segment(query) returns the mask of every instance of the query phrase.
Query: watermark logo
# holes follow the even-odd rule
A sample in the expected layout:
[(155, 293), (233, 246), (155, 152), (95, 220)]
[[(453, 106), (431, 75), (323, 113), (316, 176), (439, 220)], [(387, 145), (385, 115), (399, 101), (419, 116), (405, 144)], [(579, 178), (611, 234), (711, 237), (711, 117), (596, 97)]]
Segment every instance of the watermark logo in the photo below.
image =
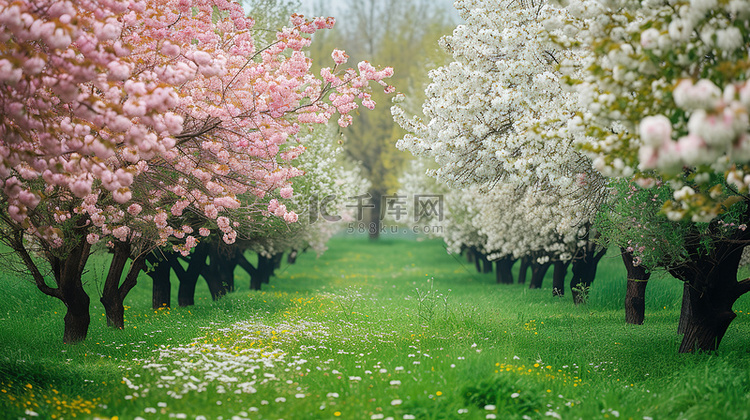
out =
[(414, 216), (414, 222), (418, 222), (424, 218), (437, 218), (438, 221), (442, 221), (444, 216), (443, 211), (443, 196), (434, 194), (422, 195), (418, 194), (414, 196), (414, 205), (416, 209)]
[[(350, 209), (355, 222), (349, 223), (347, 231), (351, 233), (362, 233), (378, 231), (382, 233), (395, 233), (403, 231), (403, 225), (410, 221), (414, 223), (410, 230), (414, 233), (422, 233), (437, 234), (442, 233), (442, 225), (430, 226), (425, 223), (444, 220), (444, 197), (440, 194), (416, 194), (411, 197), (397, 194), (373, 197), (370, 192), (345, 198), (343, 208)], [(344, 219), (333, 210), (342, 204), (338, 196), (332, 195), (321, 198), (314, 195), (310, 198), (309, 207), (309, 223), (312, 224), (322, 220), (330, 222), (337, 222)], [(370, 217), (366, 217), (367, 213), (373, 211), (378, 207), (375, 203), (379, 203), (379, 214), (375, 217), (370, 213)], [(392, 221), (399, 225), (388, 226), (383, 221)]]

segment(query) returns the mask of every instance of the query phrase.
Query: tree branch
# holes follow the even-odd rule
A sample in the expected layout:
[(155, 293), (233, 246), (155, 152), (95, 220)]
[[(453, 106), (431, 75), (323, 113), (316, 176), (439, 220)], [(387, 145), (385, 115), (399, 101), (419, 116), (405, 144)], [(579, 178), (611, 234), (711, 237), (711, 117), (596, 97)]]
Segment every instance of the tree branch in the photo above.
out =
[(13, 235), (13, 237), (10, 242), (12, 248), (16, 251), (23, 261), (25, 266), (29, 269), (37, 287), (40, 291), (48, 295), (62, 300), (62, 295), (59, 289), (48, 286), (45, 281), (43, 276), (24, 246), (23, 241), (23, 232), (20, 230), (16, 230)]
[(137, 278), (140, 272), (146, 268), (146, 254), (141, 254), (135, 258), (132, 262), (128, 272), (125, 279), (122, 284), (118, 289), (119, 296), (123, 301), (133, 287), (134, 288), (137, 283)]
[(242, 268), (251, 276), (256, 276), (258, 273), (258, 269), (251, 264), (247, 259), (243, 253), (238, 252), (236, 258), (238, 265)]

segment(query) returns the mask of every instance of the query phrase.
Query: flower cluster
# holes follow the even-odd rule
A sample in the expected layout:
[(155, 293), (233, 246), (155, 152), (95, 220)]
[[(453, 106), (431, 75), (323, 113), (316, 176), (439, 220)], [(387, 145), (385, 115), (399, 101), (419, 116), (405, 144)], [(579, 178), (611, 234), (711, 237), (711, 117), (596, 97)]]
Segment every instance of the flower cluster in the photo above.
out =
[(426, 120), (408, 119), (402, 107), (393, 106), (394, 119), (409, 133), (396, 145), (419, 156), (432, 157), (440, 167), (433, 172), (437, 178), (453, 186), (461, 186), (471, 183), (507, 181), (528, 184), (541, 181), (566, 183), (565, 179), (560, 180), (560, 169), (571, 156), (571, 137), (565, 130), (565, 123), (578, 108), (576, 97), (561, 81), (561, 74), (556, 68), (557, 62), (574, 60), (574, 50), (558, 48), (551, 40), (545, 23), (565, 10), (544, 4), (537, 8), (517, 2), (492, 0), (480, 1), (461, 0), (454, 4), (467, 23), (458, 26), (451, 35), (443, 39), (444, 46), (453, 56), (452, 63), (429, 72), (432, 81), (425, 91), (427, 98), (422, 106)]
[[(253, 40), (253, 19), (245, 16), (240, 4), (225, 0), (162, 0), (155, 2), (128, 0), (97, 0), (78, 2), (0, 1), (0, 105), (3, 115), (0, 126), (0, 177), (7, 223), (47, 241), (53, 247), (62, 246), (66, 234), (61, 222), (89, 226), (88, 242), (147, 238), (159, 245), (177, 237), (187, 249), (200, 238), (192, 235), (197, 219), (221, 230), (227, 243), (236, 240), (238, 223), (252, 223), (252, 216), (269, 206), (268, 193), (279, 190), (289, 198), (292, 179), (303, 174), (292, 162), (303, 151), (296, 138), (302, 127), (325, 123), (337, 113), (340, 125), (348, 125), (359, 100), (370, 108), (373, 104), (368, 92), (370, 80), (386, 86), (384, 80), (393, 74), (390, 68), (378, 70), (368, 63), (360, 63), (357, 70), (341, 68), (342, 52), (334, 52), (335, 67), (323, 69), (319, 77), (310, 72), (311, 62), (302, 51), (311, 43), (310, 33), (333, 26), (334, 20), (295, 15), (271, 44), (258, 49)], [(274, 212), (289, 223), (298, 219), (294, 212)]]
[[(689, 218), (695, 221), (707, 221), (726, 211), (732, 191), (743, 192), (749, 187), (745, 181), (746, 166), (750, 161), (749, 131), (750, 87), (746, 84), (748, 55), (750, 6), (742, 1), (655, 2), (612, 4), (581, 0), (568, 7), (576, 10), (565, 24), (578, 40), (586, 58), (580, 65), (587, 76), (570, 78), (575, 83), (582, 103), (586, 110), (571, 122), (570, 126), (587, 133), (580, 145), (594, 158), (595, 166), (607, 176), (629, 176), (637, 172), (645, 179), (657, 176), (672, 180), (675, 191), (688, 184), (695, 194), (684, 194), (665, 205), (665, 211), (673, 219)], [(731, 188), (718, 183), (714, 174), (721, 174)], [(687, 179), (683, 168), (689, 168)]]

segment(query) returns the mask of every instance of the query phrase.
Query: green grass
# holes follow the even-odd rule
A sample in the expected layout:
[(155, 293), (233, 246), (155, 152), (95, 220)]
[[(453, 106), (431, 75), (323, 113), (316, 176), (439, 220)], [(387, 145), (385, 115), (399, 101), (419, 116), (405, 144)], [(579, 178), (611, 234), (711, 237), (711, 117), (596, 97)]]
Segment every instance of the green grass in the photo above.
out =
[(625, 325), (623, 309), (625, 274), (617, 254), (603, 259), (587, 305), (575, 307), (569, 294), (563, 298), (552, 298), (549, 277), (541, 290), (529, 290), (523, 285), (496, 285), (492, 274), (478, 274), (463, 258), (446, 254), (441, 242), (388, 238), (373, 243), (357, 236), (340, 236), (331, 241), (329, 251), (320, 258), (304, 253), (294, 265), (285, 265), (261, 293), (248, 291), (248, 276), (236, 271), (237, 292), (213, 303), (204, 284), (200, 284), (195, 307), (150, 310), (150, 281), (145, 275), (126, 301), (126, 330), (107, 329), (97, 293), (105, 259), (94, 260), (86, 279), (92, 298), (92, 323), (87, 342), (72, 347), (61, 344), (63, 304), (38, 292), (29, 281), (7, 274), (1, 279), (4, 297), (0, 302), (0, 413), (8, 418), (30, 417), (32, 411), (42, 418), (197, 418), (295, 419), (299, 418), (400, 419), (571, 418), (750, 419), (746, 401), (750, 391), (750, 299), (743, 297), (734, 307), (738, 313), (717, 353), (709, 355), (677, 355), (679, 337), (676, 332), (682, 283), (667, 277), (653, 279), (648, 286), (646, 322), (643, 326)]

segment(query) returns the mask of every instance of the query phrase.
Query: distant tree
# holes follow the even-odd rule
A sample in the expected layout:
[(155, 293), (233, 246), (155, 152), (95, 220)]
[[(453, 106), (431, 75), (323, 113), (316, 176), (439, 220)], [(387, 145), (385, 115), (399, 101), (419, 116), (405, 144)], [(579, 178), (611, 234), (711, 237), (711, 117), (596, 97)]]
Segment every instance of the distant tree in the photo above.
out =
[[(348, 3), (337, 18), (337, 29), (321, 35), (319, 47), (324, 51), (313, 50), (313, 58), (325, 57), (325, 45), (341, 45), (353, 59), (387, 63), (394, 68), (394, 75), (389, 82), (399, 91), (412, 93), (421, 97), (426, 79), (426, 70), (443, 60), (437, 43), (439, 38), (451, 29), (447, 12), (430, 1), (366, 0)], [(343, 130), (345, 152), (355, 161), (360, 163), (364, 175), (371, 183), (364, 203), (373, 206), (364, 213), (364, 221), (373, 239), (379, 237), (382, 209), (381, 197), (395, 193), (398, 187), (398, 180), (408, 156), (392, 146), (404, 133), (394, 121), (386, 108), (378, 108), (371, 111), (362, 111), (358, 117), (358, 123)], [(372, 98), (381, 103), (390, 99), (385, 93), (374, 92)]]

